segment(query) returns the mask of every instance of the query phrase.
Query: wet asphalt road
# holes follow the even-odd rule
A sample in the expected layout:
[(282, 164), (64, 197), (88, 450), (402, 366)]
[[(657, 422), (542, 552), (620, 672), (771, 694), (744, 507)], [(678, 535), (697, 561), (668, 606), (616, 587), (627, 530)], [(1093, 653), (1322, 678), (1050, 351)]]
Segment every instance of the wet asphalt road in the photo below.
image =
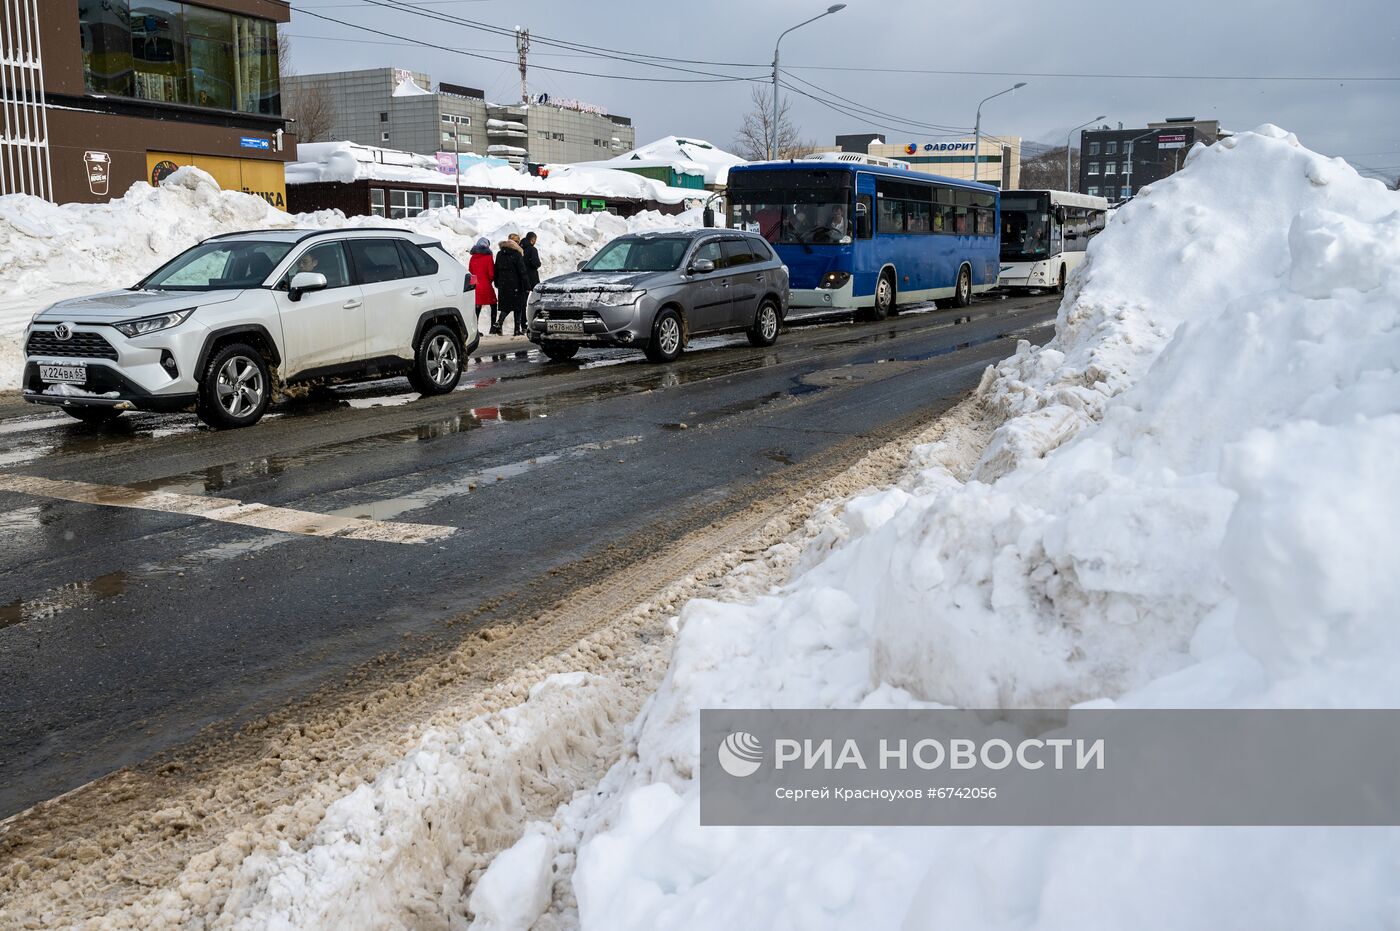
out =
[(783, 469), (800, 478), (803, 461), (922, 411), (931, 419), (975, 386), (986, 365), (1011, 353), (1015, 338), (1048, 340), (1057, 298), (982, 299), (965, 311), (916, 308), (881, 324), (843, 321), (793, 326), (772, 349), (752, 349), (741, 336), (702, 340), (671, 366), (651, 366), (634, 353), (585, 351), (574, 363), (554, 364), (526, 351), (475, 360), (457, 393), (419, 400), (403, 381), (343, 387), (282, 406), (255, 428), (220, 434), (198, 427), (191, 416), (130, 415), (97, 431), (37, 407), (0, 403), (0, 476), (23, 475), (117, 487), (113, 493), (166, 492), (456, 529), (444, 539), (416, 544), (326, 538), (257, 529), (184, 514), (96, 505), (0, 490), (0, 818), (187, 740), (209, 725), (236, 723), (306, 694), (385, 652), (452, 646), (477, 618), (504, 617), (565, 593), (589, 567), (682, 535), (743, 502), (742, 490)]

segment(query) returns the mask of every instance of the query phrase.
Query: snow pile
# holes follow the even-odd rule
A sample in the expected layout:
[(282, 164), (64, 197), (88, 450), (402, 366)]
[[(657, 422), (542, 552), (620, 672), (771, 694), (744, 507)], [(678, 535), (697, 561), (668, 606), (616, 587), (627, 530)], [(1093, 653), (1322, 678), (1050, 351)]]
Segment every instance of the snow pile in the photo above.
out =
[(464, 265), (476, 238), (486, 236), (493, 246), (511, 233), (538, 232), (544, 277), (571, 271), (610, 239), (625, 232), (700, 225), (699, 210), (672, 217), (649, 211), (625, 220), (608, 213), (578, 214), (538, 206), (509, 211), (493, 202), (479, 202), (458, 215), (454, 209), (433, 210), (413, 219), (388, 220), (375, 217), (346, 217), (334, 210), (293, 216), (273, 208), (257, 196), (221, 190), (211, 176), (193, 167), (172, 173), (158, 188), (139, 182), (122, 197), (100, 205), (70, 204), (61, 206), (24, 195), (0, 196), (0, 390), (17, 388), (22, 370), (20, 335), (35, 312), (59, 299), (131, 285), (164, 262), (207, 237), (240, 230), (297, 228), (318, 229), (385, 226), (406, 228), (438, 239)]
[[(670, 205), (687, 203), (705, 195), (693, 189), (673, 188), (654, 180), (597, 163), (548, 166), (548, 178), (524, 174), (500, 158), (480, 158), (460, 173), (462, 188), (471, 191), (493, 191), (635, 199)], [(440, 172), (436, 157), (346, 142), (308, 143), (298, 147), (299, 160), (286, 166), (287, 185), (333, 182), (343, 183), (364, 180), (440, 185), (456, 183), (452, 175)], [(525, 155), (527, 150), (516, 146), (488, 146), (489, 154)]]
[(704, 140), (668, 136), (608, 160), (602, 164), (624, 165), (630, 162), (636, 163), (669, 164), (688, 167), (695, 166), (704, 173), (706, 186), (722, 186), (726, 184), (729, 169), (737, 165), (747, 164), (746, 159), (723, 150)]
[(405, 74), (392, 93), (392, 97), (432, 96), (433, 92), (420, 86), (411, 74)]
[(605, 779), (606, 802), (561, 813), (583, 837), (572, 884), (583, 929), (758, 927), (849, 928), (1384, 927), (1400, 910), (1393, 878), (1400, 866), (1400, 835), (1388, 830), (1147, 828), (942, 829), (698, 828), (697, 718), (701, 707), (1057, 707), (1092, 701), (1107, 707), (1400, 707), (1400, 634), (1392, 613), (1400, 592), (1400, 488), (1393, 479), (1400, 418), (1400, 197), (1269, 125), (1192, 152), (1186, 168), (1128, 203), (1094, 243), (1061, 308), (1056, 338), (1041, 350), (1024, 344), (983, 382), (982, 401), (1006, 417), (975, 467), (946, 467), (967, 451), (936, 445), (917, 452), (918, 470), (900, 487), (858, 496), (790, 584), (750, 604), (689, 603), (665, 683), (634, 727), (636, 752)]

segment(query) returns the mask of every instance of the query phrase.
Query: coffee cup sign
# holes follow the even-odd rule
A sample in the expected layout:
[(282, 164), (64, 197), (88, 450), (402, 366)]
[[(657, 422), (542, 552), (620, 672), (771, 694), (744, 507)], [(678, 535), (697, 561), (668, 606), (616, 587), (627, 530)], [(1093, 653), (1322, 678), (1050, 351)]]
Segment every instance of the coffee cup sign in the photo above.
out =
[(84, 155), (85, 166), (90, 190), (93, 195), (103, 196), (108, 195), (111, 159), (109, 153), (100, 151), (86, 151)]

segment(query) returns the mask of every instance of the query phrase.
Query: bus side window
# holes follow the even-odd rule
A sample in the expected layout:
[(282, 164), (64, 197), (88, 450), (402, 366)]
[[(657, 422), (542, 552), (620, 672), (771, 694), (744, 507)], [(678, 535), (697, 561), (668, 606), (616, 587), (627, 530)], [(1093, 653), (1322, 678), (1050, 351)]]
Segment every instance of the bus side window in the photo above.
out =
[(872, 235), (872, 197), (867, 194), (857, 195), (855, 211), (855, 221), (856, 239), (870, 239)]

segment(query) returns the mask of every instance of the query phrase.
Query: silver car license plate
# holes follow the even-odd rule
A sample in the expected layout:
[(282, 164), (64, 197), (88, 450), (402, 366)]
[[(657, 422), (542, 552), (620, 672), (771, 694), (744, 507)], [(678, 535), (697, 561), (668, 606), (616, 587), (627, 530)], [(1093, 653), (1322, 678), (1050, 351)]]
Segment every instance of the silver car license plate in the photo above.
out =
[(547, 332), (552, 333), (584, 333), (584, 326), (582, 321), (550, 321), (547, 326)]
[(40, 378), (47, 383), (85, 384), (87, 379), (85, 365), (39, 365)]

